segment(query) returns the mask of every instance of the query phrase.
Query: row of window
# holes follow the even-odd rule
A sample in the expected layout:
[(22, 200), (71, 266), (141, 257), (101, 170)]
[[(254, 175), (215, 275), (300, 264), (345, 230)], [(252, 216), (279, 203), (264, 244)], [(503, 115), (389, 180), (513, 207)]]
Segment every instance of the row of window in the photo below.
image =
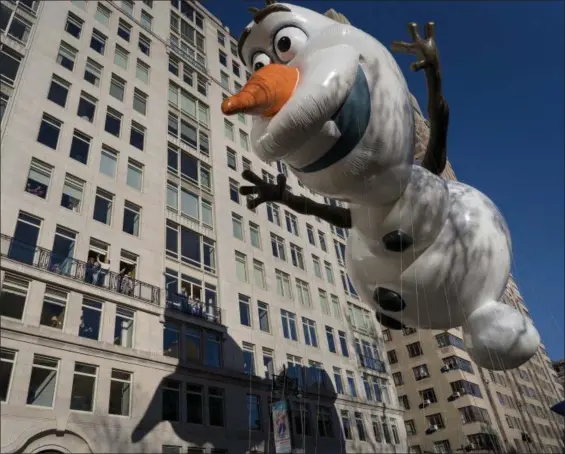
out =
[(170, 258), (214, 274), (216, 273), (216, 262), (215, 241), (192, 230), (168, 220), (166, 222), (166, 256)]
[[(94, 16), (96, 20), (109, 29), (111, 28), (111, 23), (112, 11), (101, 2), (97, 2), (97, 7)], [(148, 12), (141, 8), (139, 22), (143, 27), (150, 31), (152, 26), (153, 17)], [(134, 1), (130, 0), (122, 0), (119, 5), (124, 12), (132, 18), (134, 18)], [(84, 11), (87, 11), (89, 2), (85, 0), (72, 0), (73, 4)], [(152, 6), (152, 1), (148, 0), (142, 2), (151, 8)]]
[(513, 397), (503, 393), (498, 392), (496, 393), (498, 401), (502, 405), (514, 409), (520, 409), (524, 411), (533, 416), (536, 416), (543, 419), (549, 419), (549, 415), (547, 411), (543, 408), (537, 405), (527, 402), (520, 402), (516, 403)]
[[(110, 415), (131, 417), (133, 372), (112, 369), (109, 377), (100, 376), (98, 366), (75, 361), (70, 400), (70, 410), (85, 412), (93, 412), (95, 408), (97, 389), (101, 389), (96, 383), (101, 380), (110, 381), (107, 412)], [(57, 391), (61, 360), (57, 358), (35, 354), (33, 360), (27, 392), (26, 404), (30, 406), (48, 408), (53, 408)], [(17, 361), (17, 351), (9, 349), (2, 348), (0, 352), (1, 367), (0, 372), (0, 394), (3, 402), (8, 401), (14, 373)]]
[[(7, 256), (13, 260), (32, 265), (36, 263), (37, 244), (43, 219), (20, 211), (12, 240)], [(47, 260), (47, 263), (40, 263), (41, 267), (47, 266), (50, 271), (83, 278), (78, 272), (75, 257), (78, 233), (57, 224), (52, 248), (48, 257), (38, 257), (42, 261)], [(87, 266), (84, 276), (86, 282), (97, 285), (107, 286), (106, 278), (111, 266), (108, 258), (109, 250), (109, 245), (99, 240), (91, 238), (89, 251), (86, 265), (101, 268), (103, 272), (98, 280), (94, 281), (89, 276)], [(127, 276), (131, 283), (128, 287), (129, 291), (137, 272), (139, 257), (134, 253), (121, 249), (119, 265), (119, 272), (121, 276)], [(139, 225), (135, 221), (134, 213), (124, 213), (124, 230), (131, 229), (134, 234)]]
[[(30, 281), (16, 275), (5, 274), (0, 297), (0, 315), (19, 321), (23, 320), (30, 289)], [(47, 286), (43, 298), (39, 325), (62, 331), (66, 322), (69, 303), (69, 295), (67, 291), (51, 286)], [(76, 334), (80, 337), (95, 340), (100, 340), (104, 307), (105, 303), (96, 299), (83, 297), (81, 305), (81, 313), (80, 324), (77, 328)], [(135, 312), (125, 307), (117, 306), (114, 321), (114, 331), (113, 344), (129, 348), (134, 348)]]

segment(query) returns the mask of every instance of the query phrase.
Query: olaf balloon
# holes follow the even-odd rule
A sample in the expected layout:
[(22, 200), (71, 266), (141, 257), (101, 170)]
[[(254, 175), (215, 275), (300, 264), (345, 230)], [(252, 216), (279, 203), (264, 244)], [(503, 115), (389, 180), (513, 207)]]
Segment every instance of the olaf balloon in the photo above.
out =
[(493, 369), (511, 369), (521, 365), (533, 356), (540, 342), (539, 335), (531, 322), (514, 308), (499, 301), (508, 281), (511, 259), (511, 242), (505, 221), (493, 203), (478, 190), (456, 181), (447, 181), (439, 176), (445, 167), (448, 108), (441, 90), (441, 73), (434, 38), (434, 23), (426, 24), (424, 39), (419, 36), (416, 24), (407, 26), (413, 41), (393, 43), (393, 50), (414, 54), (419, 60), (411, 66), (414, 71), (424, 69), (428, 88), (431, 133), (422, 165), (414, 164), (415, 127), (411, 97), (402, 73), (389, 51), (373, 37), (350, 25), (302, 7), (268, 1), (264, 9), (252, 9), (253, 20), (244, 30), (239, 41), (240, 58), (253, 73), (243, 90), (222, 103), (223, 114), (247, 113), (255, 116), (251, 135), (253, 151), (266, 162), (282, 160), (305, 186), (319, 194), (346, 202), (347, 207), (329, 206), (288, 192), (283, 175), (279, 175), (277, 184), (269, 184), (250, 171), (245, 171), (243, 177), (254, 185), (240, 188), (243, 195), (249, 195), (248, 205), (253, 208), (266, 201), (282, 203), (300, 213), (319, 216), (335, 226), (349, 229), (346, 254), (347, 271), (360, 298), (373, 305), (381, 325), (393, 329), (409, 326), (427, 329), (447, 329), (462, 325), (466, 350), (480, 366)]

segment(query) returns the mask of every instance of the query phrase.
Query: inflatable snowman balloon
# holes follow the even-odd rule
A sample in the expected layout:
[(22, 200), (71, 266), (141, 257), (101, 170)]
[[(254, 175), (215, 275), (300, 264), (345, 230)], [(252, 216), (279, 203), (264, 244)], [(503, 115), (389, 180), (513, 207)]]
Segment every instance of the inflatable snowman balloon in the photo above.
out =
[(350, 229), (347, 245), (347, 269), (355, 288), (363, 300), (373, 304), (380, 322), (391, 329), (400, 329), (404, 326), (432, 329), (447, 329), (463, 325), (465, 346), (470, 355), (480, 366), (495, 369), (512, 369), (532, 358), (541, 340), (532, 323), (516, 309), (500, 302), (509, 276), (511, 257), (511, 242), (505, 221), (493, 203), (478, 190), (456, 181), (446, 181), (439, 176), (445, 165), (448, 108), (441, 92), (441, 73), (433, 36), (434, 24), (427, 24), (425, 38), (420, 38), (416, 24), (409, 24), (412, 42), (395, 42), (392, 48), (417, 55), (419, 61), (413, 64), (412, 70), (424, 70), (428, 86), (431, 135), (422, 165), (414, 164), (415, 129), (411, 97), (404, 78), (392, 55), (380, 42), (358, 29), (302, 7), (268, 1), (265, 8), (252, 10), (253, 20), (242, 33), (239, 43), (240, 57), (253, 74), (241, 92), (223, 101), (222, 109), (225, 114), (246, 113), (255, 116), (251, 137), (253, 152), (267, 162), (283, 160), (305, 186), (322, 195), (347, 202), (348, 208), (323, 205), (286, 191), (285, 176), (279, 175), (277, 184), (268, 184), (248, 170), (242, 176), (254, 185), (241, 188), (243, 195), (256, 195), (247, 202), (251, 208), (269, 200), (282, 203), (299, 212), (318, 216), (337, 226)]

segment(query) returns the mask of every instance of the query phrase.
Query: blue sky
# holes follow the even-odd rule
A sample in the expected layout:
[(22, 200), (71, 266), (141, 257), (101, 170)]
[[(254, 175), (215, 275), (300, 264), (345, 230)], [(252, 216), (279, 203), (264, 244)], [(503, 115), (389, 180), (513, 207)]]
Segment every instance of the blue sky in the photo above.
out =
[[(559, 1), (531, 2), (519, 1), (479, 2), (444, 1), (440, 2), (334, 1), (294, 1), (322, 13), (331, 7), (346, 15), (352, 23), (387, 44), (394, 40), (407, 40), (406, 23), (414, 21), (421, 25), (434, 20), (444, 76), (444, 91), (451, 111), (448, 156), (459, 179), (481, 190), (495, 202), (505, 216), (511, 230), (514, 252), (513, 272), (552, 360), (564, 357), (564, 132), (564, 77), (563, 54), (564, 5)], [(262, 6), (263, 2), (238, 2), (231, 0), (214, 0), (201, 2), (226, 24), (236, 37), (250, 20), (247, 6)], [(424, 74), (412, 74), (409, 70), (410, 56), (399, 56), (398, 61), (405, 73), (410, 87), (424, 110), (427, 103)]]

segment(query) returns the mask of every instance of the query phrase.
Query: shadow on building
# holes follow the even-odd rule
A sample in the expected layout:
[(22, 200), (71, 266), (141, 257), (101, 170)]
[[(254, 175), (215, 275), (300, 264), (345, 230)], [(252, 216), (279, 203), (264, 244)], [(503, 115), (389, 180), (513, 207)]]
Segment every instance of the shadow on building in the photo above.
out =
[[(203, 452), (222, 453), (225, 449), (238, 454), (253, 453), (275, 453), (273, 430), (279, 426), (273, 423), (271, 403), (284, 400), (290, 409), (289, 420), (294, 448), (306, 452), (342, 453), (347, 452), (379, 452), (366, 421), (364, 429), (367, 442), (351, 441), (346, 442), (336, 403), (338, 395), (327, 372), (319, 368), (288, 365), (279, 370), (273, 370), (273, 364), (264, 360), (266, 370), (249, 374), (251, 367), (249, 357), (228, 333), (224, 332), (222, 338), (223, 367), (215, 369), (208, 367), (198, 368), (180, 360), (174, 372), (164, 377), (153, 392), (141, 419), (130, 435), (130, 440), (136, 445), (151, 437), (156, 445), (158, 437), (155, 432), (164, 434), (171, 430), (181, 440), (161, 439), (162, 445), (183, 446), (202, 448)], [(355, 439), (359, 440), (354, 411), (350, 411), (349, 430), (356, 433)], [(178, 314), (172, 310), (166, 310), (165, 325)], [(204, 388), (203, 394), (190, 394)]]

